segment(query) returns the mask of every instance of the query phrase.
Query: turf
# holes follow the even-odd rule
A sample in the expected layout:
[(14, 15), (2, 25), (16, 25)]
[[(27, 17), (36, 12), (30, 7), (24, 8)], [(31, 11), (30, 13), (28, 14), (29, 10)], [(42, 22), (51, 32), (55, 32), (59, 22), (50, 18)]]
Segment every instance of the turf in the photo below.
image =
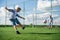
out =
[(0, 27), (0, 40), (60, 40), (60, 28), (58, 27), (54, 27), (56, 28), (49, 29), (45, 27), (38, 27), (32, 28), (26, 27), (25, 30), (24, 30), (20, 28), (17, 29), (19, 30), (21, 34), (16, 34), (13, 28), (14, 27)]

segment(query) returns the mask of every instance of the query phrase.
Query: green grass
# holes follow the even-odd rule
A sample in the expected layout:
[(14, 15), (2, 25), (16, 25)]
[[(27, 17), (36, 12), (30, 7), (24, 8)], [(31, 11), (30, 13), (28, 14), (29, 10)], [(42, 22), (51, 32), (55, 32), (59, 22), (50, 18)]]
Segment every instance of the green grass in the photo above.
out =
[(0, 40), (60, 40), (60, 28), (58, 27), (54, 27), (56, 28), (49, 29), (45, 27), (39, 27), (31, 28), (27, 27), (25, 28), (27, 29), (23, 30), (20, 28), (17, 29), (22, 33), (20, 34), (16, 34), (13, 28), (14, 27), (0, 27)]

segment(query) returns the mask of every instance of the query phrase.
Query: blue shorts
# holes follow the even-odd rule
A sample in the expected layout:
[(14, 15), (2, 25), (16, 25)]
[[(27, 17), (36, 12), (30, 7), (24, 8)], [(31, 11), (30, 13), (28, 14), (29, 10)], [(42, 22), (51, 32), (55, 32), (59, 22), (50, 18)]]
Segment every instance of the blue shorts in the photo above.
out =
[(49, 26), (52, 26), (53, 24), (53, 22), (51, 22), (50, 21)]
[(19, 20), (16, 18), (14, 19), (10, 19), (10, 21), (11, 21), (13, 25), (20, 24)]

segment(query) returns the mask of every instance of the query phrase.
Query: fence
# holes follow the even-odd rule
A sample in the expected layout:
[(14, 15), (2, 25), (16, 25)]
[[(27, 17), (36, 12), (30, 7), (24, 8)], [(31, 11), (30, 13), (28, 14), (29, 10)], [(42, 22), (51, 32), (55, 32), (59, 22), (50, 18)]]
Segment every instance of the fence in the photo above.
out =
[[(12, 25), (12, 24), (9, 19), (11, 17), (9, 17), (11, 13), (11, 12), (6, 11), (4, 8), (6, 6), (9, 8), (14, 9), (16, 5), (20, 5), (18, 6), (21, 7), (22, 10), (21, 11), (20, 13), (19, 11), (19, 15), (26, 18), (24, 19), (26, 20), (23, 20), (19, 18), (18, 18), (21, 23), (25, 25), (29, 25), (32, 24), (33, 26), (36, 25), (45, 25), (43, 22), (44, 20), (48, 18), (50, 14), (51, 14), (54, 20), (53, 26), (54, 25), (60, 25), (60, 21), (59, 23), (60, 17), (59, 19), (60, 15), (59, 17), (60, 13), (60, 8), (59, 10), (60, 6), (60, 2), (59, 4), (60, 1), (58, 0), (1, 0), (1, 1), (0, 5), (1, 3), (0, 8), (0, 25)], [(48, 23), (47, 24), (48, 26)]]

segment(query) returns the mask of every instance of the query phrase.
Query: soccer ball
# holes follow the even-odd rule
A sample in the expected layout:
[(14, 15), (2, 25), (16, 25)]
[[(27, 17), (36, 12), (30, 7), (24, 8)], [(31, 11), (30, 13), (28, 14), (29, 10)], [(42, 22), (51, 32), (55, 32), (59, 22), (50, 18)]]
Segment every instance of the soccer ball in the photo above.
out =
[(47, 22), (47, 20), (45, 20), (42, 22), (46, 24)]

